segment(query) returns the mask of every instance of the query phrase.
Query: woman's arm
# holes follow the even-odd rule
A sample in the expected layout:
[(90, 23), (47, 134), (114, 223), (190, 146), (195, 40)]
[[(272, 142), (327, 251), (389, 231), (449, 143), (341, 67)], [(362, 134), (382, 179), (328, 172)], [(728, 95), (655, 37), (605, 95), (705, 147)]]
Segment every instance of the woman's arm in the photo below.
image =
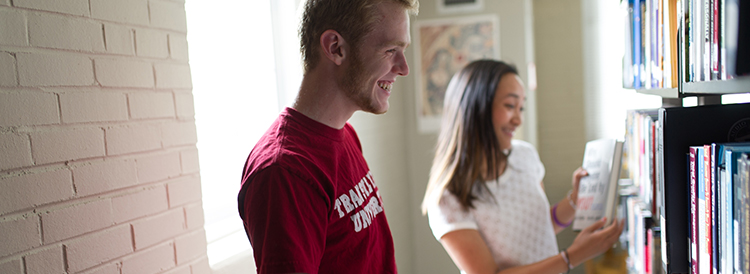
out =
[(477, 230), (469, 229), (463, 229), (450, 232), (443, 236), (440, 241), (456, 265), (468, 274), (476, 274), (515, 273), (513, 272), (522, 273), (557, 274), (566, 272), (568, 267), (562, 257), (559, 255), (554, 256), (533, 264), (511, 268), (507, 271), (499, 272), (498, 266), (496, 265), (488, 247)]
[[(440, 241), (456, 265), (468, 274), (509, 274), (524, 273), (555, 274), (568, 272), (568, 265), (560, 253), (535, 263), (510, 268), (500, 271), (493, 258), (486, 243), (477, 230), (469, 229), (463, 229), (450, 232), (444, 235)], [(611, 247), (618, 238), (623, 228), (623, 222), (614, 222), (608, 227), (601, 229), (606, 220), (602, 219), (591, 226), (581, 231), (567, 251), (570, 264), (574, 267), (602, 253)]]
[[(550, 212), (550, 217), (552, 220), (554, 230), (556, 234), (565, 229), (573, 220), (575, 216), (578, 192), (579, 188), (580, 180), (583, 176), (588, 176), (588, 172), (581, 167), (580, 167), (574, 171), (572, 178), (572, 188), (568, 195), (557, 203)], [(560, 224), (568, 224), (565, 226)]]

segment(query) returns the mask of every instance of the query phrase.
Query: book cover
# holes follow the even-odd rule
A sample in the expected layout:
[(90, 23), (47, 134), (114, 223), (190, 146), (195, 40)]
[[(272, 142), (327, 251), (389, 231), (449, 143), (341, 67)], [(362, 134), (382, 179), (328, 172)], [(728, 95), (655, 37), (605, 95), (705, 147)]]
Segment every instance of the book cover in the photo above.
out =
[(615, 218), (617, 185), (621, 166), (623, 142), (613, 139), (599, 139), (587, 142), (585, 148), (582, 167), (590, 174), (580, 180), (576, 213), (572, 229), (578, 231), (589, 226), (603, 217), (607, 217), (607, 224), (611, 223)]
[(735, 104), (733, 105), (717, 105), (693, 107), (663, 108), (659, 110), (658, 124), (657, 165), (657, 175), (660, 193), (659, 206), (659, 218), (662, 229), (661, 234), (663, 238), (662, 247), (666, 249), (662, 254), (662, 261), (667, 273), (689, 273), (690, 258), (688, 254), (688, 232), (689, 206), (687, 185), (688, 180), (687, 151), (691, 145), (716, 143), (736, 142), (745, 137), (750, 127), (750, 104)]
[(695, 273), (710, 273), (710, 257), (708, 249), (707, 224), (706, 212), (707, 204), (707, 199), (705, 190), (706, 186), (704, 163), (705, 159), (704, 154), (704, 149), (702, 146), (697, 148), (697, 155), (696, 153), (697, 162), (696, 166), (698, 170), (697, 175), (697, 180), (698, 188), (697, 192), (698, 196), (698, 238), (699, 259), (698, 263), (699, 271)]
[(714, 209), (713, 184), (711, 176), (710, 161), (711, 149), (711, 145), (704, 145), (703, 152), (703, 163), (702, 167), (705, 193), (705, 224), (706, 250), (707, 256), (706, 260), (708, 272), (702, 272), (705, 273), (711, 274), (715, 272), (715, 253), (713, 231), (713, 213)]

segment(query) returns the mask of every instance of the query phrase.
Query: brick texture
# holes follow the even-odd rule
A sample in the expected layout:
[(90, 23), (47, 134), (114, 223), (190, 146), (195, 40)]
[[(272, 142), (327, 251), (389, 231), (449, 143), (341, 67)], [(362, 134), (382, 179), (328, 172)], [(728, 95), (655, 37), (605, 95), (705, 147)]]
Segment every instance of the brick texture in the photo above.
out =
[(88, 0), (58, 0), (54, 1), (40, 0), (14, 0), (14, 5), (18, 7), (55, 12), (63, 13), (72, 15), (85, 16), (89, 15), (89, 9)]
[(0, 220), (0, 230), (3, 233), (3, 237), (0, 237), (0, 257), (2, 257), (18, 252), (41, 246), (41, 236), (38, 223), (39, 221), (38, 217), (35, 215), (30, 217), (6, 220)]
[(156, 150), (162, 147), (162, 137), (161, 128), (155, 124), (135, 124), (131, 125), (112, 127), (105, 129), (106, 137), (107, 155), (116, 155), (136, 152)]
[(32, 155), (37, 164), (51, 163), (91, 157), (104, 156), (104, 132), (99, 128), (78, 128), (41, 132), (37, 132), (31, 133)]
[(0, 134), (0, 151), (2, 151), (4, 156), (0, 158), (0, 170), (6, 170), (21, 167), (30, 166), (33, 164), (31, 156), (30, 143), (28, 135), (6, 134)]
[(55, 245), (50, 248), (44, 249), (40, 251), (24, 256), (26, 268), (26, 274), (36, 274), (59, 273), (65, 273), (65, 264), (63, 258), (63, 251), (61, 245)]
[(19, 259), (14, 259), (9, 261), (1, 263), (0, 264), (0, 273), (7, 274), (23, 274), (22, 261)]
[(33, 14), (28, 17), (29, 31), (29, 38), (31, 46), (94, 52), (104, 52), (104, 40), (102, 28), (102, 24), (81, 18), (75, 18), (68, 16), (57, 16), (46, 14)]
[(15, 57), (7, 52), (0, 52), (0, 86), (16, 86), (18, 83), (17, 78)]
[(122, 274), (153, 274), (158, 273), (175, 266), (175, 257), (174, 244), (171, 242), (160, 245), (137, 253), (133, 256), (124, 259), (122, 265)]
[(58, 109), (58, 100), (55, 94), (40, 92), (25, 92), (21, 93), (0, 93), (0, 126), (44, 125), (49, 124), (56, 124), (60, 122), (60, 115)]
[(119, 223), (146, 216), (162, 212), (168, 209), (167, 192), (164, 185), (158, 185), (154, 187), (133, 193), (130, 193), (126, 195), (112, 198), (112, 203), (114, 218), (115, 222)]
[(194, 99), (192, 94), (179, 93), (175, 93), (175, 97), (176, 113), (179, 119), (185, 119), (194, 117), (195, 113), (194, 108)]
[(166, 154), (153, 156), (138, 159), (137, 162), (138, 180), (142, 183), (147, 183), (154, 182), (178, 176), (181, 171), (179, 156), (179, 153), (174, 152)]
[(104, 34), (107, 53), (126, 55), (134, 55), (135, 53), (134, 40), (133, 29), (128, 27), (115, 24), (105, 23), (104, 26)]
[(34, 174), (23, 174), (25, 175), (0, 179), (0, 187), (3, 193), (3, 199), (0, 199), (0, 214), (3, 214), (40, 205), (69, 199), (74, 196), (74, 192), (70, 170), (58, 170)]
[(137, 87), (146, 88), (154, 86), (154, 75), (151, 63), (140, 61), (132, 61), (129, 59), (119, 59), (101, 58), (95, 60), (95, 68), (97, 81), (103, 86), (110, 87)]
[(72, 167), (73, 181), (78, 196), (87, 196), (108, 191), (132, 186), (138, 183), (136, 174), (136, 165), (134, 160), (108, 160), (108, 161), (88, 163), (78, 166)]
[(115, 0), (90, 0), (91, 10), (91, 15), (93, 18), (139, 25), (149, 25), (149, 14), (147, 0), (131, 0), (127, 1)]
[(11, 45), (18, 46), (27, 45), (26, 19), (23, 13), (19, 11), (7, 10), (0, 10), (0, 29), (3, 30), (0, 34), (0, 45)]
[(76, 123), (95, 122), (118, 121), (123, 121), (128, 119), (127, 102), (126, 95), (112, 92), (105, 93), (99, 92), (83, 92), (81, 93), (65, 93), (59, 95), (61, 114), (63, 123)]
[(43, 239), (45, 243), (50, 243), (66, 239), (89, 232), (104, 228), (113, 225), (111, 203), (110, 199), (104, 199), (84, 204), (80, 204), (42, 214), (41, 218), (42, 224), (42, 229), (44, 232)]
[(179, 237), (175, 239), (175, 246), (177, 262), (178, 265), (184, 264), (184, 263), (199, 257), (206, 253), (206, 248), (207, 244), (206, 239), (205, 232), (202, 228), (198, 230), (190, 233)]
[(135, 119), (166, 118), (175, 117), (175, 104), (173, 94), (170, 92), (142, 92), (138, 93), (134, 93), (128, 94), (128, 99), (130, 110), (131, 118)]
[(184, 3), (179, 3), (171, 1), (155, 0), (149, 1), (151, 19), (151, 23), (156, 27), (179, 31), (185, 34), (186, 30), (186, 16), (184, 7)]
[(77, 272), (89, 268), (118, 257), (132, 253), (133, 251), (131, 232), (129, 225), (124, 225), (110, 229), (106, 231), (83, 237), (82, 238), (65, 244), (65, 248), (67, 256), (67, 263), (69, 272)]
[(189, 64), (185, 0), (0, 0), (0, 274), (66, 273), (87, 274), (188, 274), (209, 273), (203, 215), (191, 73)]
[(164, 213), (132, 222), (134, 239), (136, 250), (139, 250), (167, 240), (183, 233), (186, 231), (184, 212), (181, 208), (168, 211)]
[(167, 34), (163, 31), (150, 29), (135, 29), (136, 53), (137, 55), (143, 57), (148, 57), (164, 59), (169, 56), (169, 51), (167, 38)]
[(90, 58), (78, 55), (30, 53), (19, 53), (16, 57), (18, 62), (19, 84), (23, 86), (88, 86), (93, 85), (94, 81), (92, 62)]
[(156, 78), (156, 88), (192, 88), (192, 81), (189, 66), (185, 65), (167, 64), (155, 64), (154, 67)]

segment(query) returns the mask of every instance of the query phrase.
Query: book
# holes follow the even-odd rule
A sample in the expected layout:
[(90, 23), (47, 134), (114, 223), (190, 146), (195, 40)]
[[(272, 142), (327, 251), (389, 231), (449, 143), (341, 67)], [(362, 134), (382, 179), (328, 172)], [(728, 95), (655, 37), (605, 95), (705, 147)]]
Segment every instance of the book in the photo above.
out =
[(618, 183), (622, 160), (622, 156), (623, 142), (615, 139), (599, 139), (587, 142), (585, 148), (582, 167), (590, 174), (580, 179), (577, 203), (577, 208), (573, 225), (573, 230), (578, 231), (591, 225), (603, 217), (607, 217), (607, 225), (615, 219), (617, 200), (616, 196)]
[(688, 242), (689, 213), (688, 188), (688, 150), (690, 146), (703, 144), (736, 142), (745, 136), (738, 133), (747, 131), (748, 123), (743, 123), (750, 115), (750, 104), (735, 104), (733, 105), (716, 105), (692, 107), (660, 108), (657, 122), (657, 181), (659, 192), (657, 211), (659, 215), (655, 217), (661, 227), (662, 243), (662, 263), (667, 273), (690, 273), (690, 262)]
[(690, 241), (691, 273), (699, 273), (698, 263), (699, 259), (699, 246), (698, 242), (699, 238), (698, 227), (699, 219), (697, 214), (699, 206), (699, 199), (697, 195), (698, 193), (699, 185), (697, 181), (698, 176), (698, 170), (697, 165), (699, 164), (697, 156), (699, 152), (698, 146), (691, 146), (689, 150), (690, 201)]

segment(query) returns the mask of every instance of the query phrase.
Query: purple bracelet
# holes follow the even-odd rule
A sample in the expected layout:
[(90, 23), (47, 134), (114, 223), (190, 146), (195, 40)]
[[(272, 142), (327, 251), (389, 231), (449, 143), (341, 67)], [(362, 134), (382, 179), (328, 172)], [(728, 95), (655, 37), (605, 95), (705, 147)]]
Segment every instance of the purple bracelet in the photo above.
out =
[(556, 215), (557, 204), (556, 203), (552, 209), (552, 214), (554, 222), (559, 226), (563, 228), (565, 228), (571, 225), (572, 223), (572, 221), (566, 224), (561, 223), (558, 219)]

